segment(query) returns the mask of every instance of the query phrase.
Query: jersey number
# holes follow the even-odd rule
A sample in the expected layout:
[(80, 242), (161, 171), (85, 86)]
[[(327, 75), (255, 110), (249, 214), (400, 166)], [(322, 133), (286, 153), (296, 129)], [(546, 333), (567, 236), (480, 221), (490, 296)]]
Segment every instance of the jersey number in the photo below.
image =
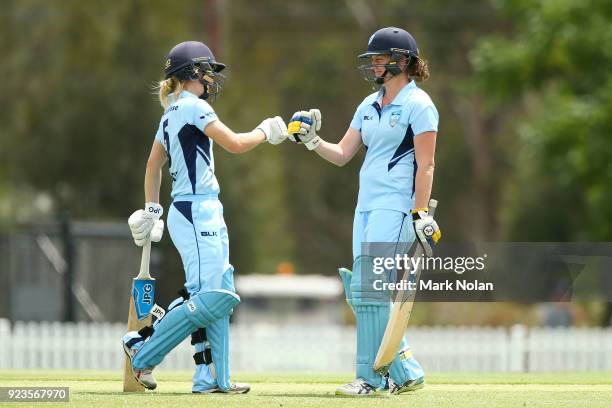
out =
[(169, 135), (167, 131), (168, 122), (167, 118), (163, 123), (163, 128), (162, 126), (164, 137), (164, 142), (166, 149), (168, 159), (169, 169), (172, 165), (172, 164), (170, 152), (170, 148)]

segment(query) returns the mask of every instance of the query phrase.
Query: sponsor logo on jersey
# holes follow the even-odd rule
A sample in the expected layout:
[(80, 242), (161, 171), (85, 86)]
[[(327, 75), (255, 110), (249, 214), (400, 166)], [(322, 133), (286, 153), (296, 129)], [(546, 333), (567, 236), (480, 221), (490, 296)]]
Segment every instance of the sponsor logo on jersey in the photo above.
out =
[(218, 232), (214, 231), (202, 231), (201, 234), (201, 236), (206, 237), (214, 237), (218, 236)]
[(399, 120), (401, 116), (401, 111), (397, 111), (392, 113), (391, 114), (389, 123), (391, 127), (395, 127), (399, 121)]

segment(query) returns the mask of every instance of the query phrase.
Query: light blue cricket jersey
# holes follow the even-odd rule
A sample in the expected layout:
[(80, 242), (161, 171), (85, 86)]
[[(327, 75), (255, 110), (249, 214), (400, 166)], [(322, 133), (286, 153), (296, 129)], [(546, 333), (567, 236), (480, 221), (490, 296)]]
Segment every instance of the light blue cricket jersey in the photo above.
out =
[(198, 194), (219, 194), (219, 185), (214, 172), (213, 141), (203, 132), (207, 125), (217, 119), (217, 115), (209, 104), (188, 91), (183, 91), (177, 100), (168, 107), (161, 118), (159, 127), (155, 139), (163, 145), (168, 155), (169, 171), (173, 181), (171, 196)]
[(414, 150), (414, 137), (424, 132), (438, 130), (438, 113), (430, 97), (411, 80), (399, 93), (392, 102), (381, 109), (381, 105), (384, 88), (370, 95), (359, 105), (349, 127), (360, 131), (363, 144), (366, 148), (366, 156), (360, 171), (360, 181), (357, 211), (369, 211), (377, 209), (389, 209), (408, 213), (414, 206), (414, 182), (417, 166)]

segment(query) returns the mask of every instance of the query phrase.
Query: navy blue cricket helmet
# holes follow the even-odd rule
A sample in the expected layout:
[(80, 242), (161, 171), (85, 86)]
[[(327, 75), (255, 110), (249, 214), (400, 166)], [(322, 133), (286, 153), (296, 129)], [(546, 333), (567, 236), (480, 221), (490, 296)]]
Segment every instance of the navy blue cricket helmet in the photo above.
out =
[(378, 30), (371, 36), (368, 42), (368, 47), (366, 52), (358, 56), (359, 59), (367, 59), (376, 55), (390, 55), (391, 59), (385, 66), (386, 70), (381, 77), (375, 76), (373, 72), (373, 64), (368, 64), (360, 65), (359, 68), (364, 74), (365, 80), (379, 84), (384, 83), (384, 78), (388, 72), (393, 76), (401, 74), (401, 69), (398, 64), (402, 55), (407, 57), (409, 65), (419, 57), (419, 53), (416, 41), (410, 33), (400, 28), (394, 27), (387, 27)]
[(196, 41), (187, 41), (178, 44), (171, 49), (166, 58), (165, 69), (165, 78), (175, 77), (180, 80), (198, 80), (204, 85), (205, 91), (201, 98), (205, 100), (209, 96), (216, 96), (221, 92), (225, 76), (219, 73), (226, 67), (223, 63), (217, 62), (211, 50), (204, 43)]

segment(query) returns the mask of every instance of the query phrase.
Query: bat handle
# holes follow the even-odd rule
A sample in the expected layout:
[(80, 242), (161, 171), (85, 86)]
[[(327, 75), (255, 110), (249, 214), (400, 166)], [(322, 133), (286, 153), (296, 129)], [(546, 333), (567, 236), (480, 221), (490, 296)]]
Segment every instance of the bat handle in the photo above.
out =
[(150, 258), (151, 246), (151, 242), (152, 241), (148, 240), (143, 247), (143, 251), (142, 253), (140, 269), (137, 279), (151, 279), (149, 270)]
[(430, 199), (429, 201), (429, 205), (428, 214), (432, 216), (433, 217), (435, 213), (438, 203), (438, 201), (434, 199)]

